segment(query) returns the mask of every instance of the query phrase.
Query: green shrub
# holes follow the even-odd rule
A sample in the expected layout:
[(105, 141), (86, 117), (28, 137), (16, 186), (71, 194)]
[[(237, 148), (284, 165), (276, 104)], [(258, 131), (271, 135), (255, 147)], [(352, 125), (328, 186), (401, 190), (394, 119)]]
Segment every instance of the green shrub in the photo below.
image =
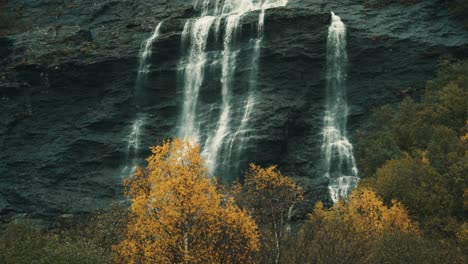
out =
[(372, 263), (401, 263), (428, 264), (451, 263), (466, 263), (463, 254), (461, 254), (460, 248), (453, 244), (449, 243), (443, 243), (434, 240), (430, 240), (405, 233), (394, 232), (385, 235), (381, 240), (377, 241), (372, 251)]
[(79, 238), (73, 238), (39, 230), (39, 228), (26, 220), (21, 220), (9, 224), (0, 234), (0, 263), (9, 264), (52, 263), (64, 263), (91, 264), (108, 263), (108, 256), (103, 249), (87, 239)]
[(68, 219), (63, 219), (55, 224), (59, 226), (52, 230), (42, 230), (28, 219), (16, 220), (7, 225), (0, 233), (0, 263), (5, 264), (14, 264), (45, 263), (88, 264), (112, 263), (112, 246), (120, 242), (127, 222), (128, 209), (124, 206), (120, 205), (114, 205), (109, 209), (97, 211), (91, 215)]
[(304, 222), (298, 233), (291, 236), (285, 242), (285, 247), (282, 253), (281, 263), (293, 263), (302, 264), (311, 263), (330, 264), (363, 263), (369, 263), (369, 253), (371, 246), (371, 241), (362, 238), (362, 234), (358, 233), (349, 225), (343, 221), (336, 219), (328, 221), (323, 221), (316, 219), (312, 219)]
[(433, 239), (428, 239), (415, 234), (405, 233), (397, 231), (386, 232), (380, 237), (369, 239), (355, 231), (347, 224), (336, 219), (327, 221), (318, 221), (310, 220), (305, 222), (300, 229), (297, 235), (291, 236), (285, 243), (286, 245), (280, 263), (295, 264), (336, 264), (359, 263), (363, 264), (386, 263), (399, 263), (404, 264), (408, 263), (421, 264), (458, 263), (466, 263), (466, 256), (462, 251), (463, 247), (457, 242), (453, 240), (440, 241)]
[(468, 61), (440, 65), (436, 78), (428, 82), (420, 102), (407, 98), (396, 107), (385, 106), (372, 115), (366, 130), (362, 132), (356, 145), (356, 158), (363, 178), (373, 178), (362, 182), (376, 190), (388, 204), (394, 198), (405, 204), (413, 217), (419, 221), (426, 235), (448, 237), (453, 238), (457, 230), (456, 225), (467, 220), (463, 209), (464, 189), (468, 180), (466, 172), (468, 168), (468, 128), (467, 124), (468, 106)]
[(115, 204), (107, 209), (99, 210), (79, 221), (73, 221), (70, 226), (63, 228), (66, 236), (81, 237), (87, 240), (91, 241), (95, 244), (100, 246), (108, 255), (112, 255), (112, 246), (118, 244), (123, 238), (127, 227), (129, 211), (125, 205)]

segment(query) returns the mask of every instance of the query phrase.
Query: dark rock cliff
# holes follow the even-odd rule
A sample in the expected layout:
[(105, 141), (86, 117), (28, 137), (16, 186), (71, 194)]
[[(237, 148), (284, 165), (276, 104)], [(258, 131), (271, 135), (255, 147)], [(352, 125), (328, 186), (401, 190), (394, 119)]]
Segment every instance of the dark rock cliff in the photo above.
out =
[[(121, 195), (120, 172), (126, 147), (126, 139), (136, 112), (134, 88), (138, 63), (137, 55), (142, 41), (147, 38), (158, 22), (165, 20), (159, 37), (153, 47), (152, 68), (141, 109), (150, 119), (143, 128), (142, 145), (149, 146), (175, 134), (182, 93), (177, 87), (177, 64), (181, 54), (180, 40), (184, 21), (197, 15), (189, 1), (104, 0), (60, 1), (32, 0), (28, 1), (8, 1), (4, 10), (13, 13), (26, 28), (0, 38), (0, 214), (28, 212), (39, 217), (53, 216), (58, 214), (86, 212), (106, 205)], [(397, 3), (378, 8), (365, 7), (361, 1), (326, 1), (290, 0), (287, 7), (268, 10), (266, 14), (265, 40), (262, 44), (258, 80), (258, 100), (251, 119), (255, 131), (244, 156), (244, 160), (265, 164), (277, 163), (284, 173), (295, 178), (303, 185), (311, 205), (313, 200), (327, 200), (326, 180), (322, 179), (319, 164), (322, 117), (324, 111), (326, 36), (330, 20), (329, 11), (334, 10), (348, 26), (348, 50), (350, 58), (348, 86), (348, 98), (351, 109), (349, 128), (351, 136), (361, 128), (371, 108), (400, 100), (407, 88), (420, 89), (433, 74), (439, 59), (467, 58), (468, 35), (460, 18), (450, 16), (442, 1), (423, 1), (408, 5)], [(250, 60), (247, 55), (241, 56), (236, 73), (234, 95), (239, 98), (244, 95)], [(241, 42), (246, 44), (255, 27), (258, 14), (252, 13), (244, 17)], [(215, 98), (208, 88), (201, 96), (209, 100)]]

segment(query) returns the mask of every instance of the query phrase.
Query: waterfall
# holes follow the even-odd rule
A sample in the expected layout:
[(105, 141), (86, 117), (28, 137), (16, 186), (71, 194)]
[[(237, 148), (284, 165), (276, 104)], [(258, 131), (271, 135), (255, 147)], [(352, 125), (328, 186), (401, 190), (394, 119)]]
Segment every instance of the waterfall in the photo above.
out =
[[(253, 108), (256, 101), (255, 96), (257, 85), (257, 76), (259, 63), (260, 51), (261, 44), (263, 40), (265, 10), (265, 8), (263, 5), (259, 14), (259, 15), (257, 30), (257, 37), (250, 40), (252, 44), (253, 43), (251, 63), (252, 67), (249, 78), (249, 89), (247, 98), (244, 104), (244, 110), (240, 124), (235, 132), (230, 139), (228, 159), (232, 158), (233, 151), (235, 151), (235, 160), (239, 160), (243, 150), (245, 144), (247, 139), (248, 139), (246, 135), (249, 131), (247, 126), (249, 122), (251, 113)], [(233, 148), (237, 139), (238, 141), (236, 146), (234, 150)], [(236, 169), (238, 169), (239, 163), (235, 164)]]
[(181, 121), (181, 124), (179, 132), (179, 137), (186, 139), (198, 144), (200, 136), (197, 121), (197, 106), (199, 93), (204, 77), (204, 72), (207, 62), (206, 46), (210, 30), (216, 18), (212, 16), (206, 16), (194, 21), (189, 19), (183, 28), (182, 39), (183, 46), (187, 46), (187, 42), (190, 45), (187, 59), (182, 61), (180, 68), (184, 83), (184, 98)]
[[(138, 110), (141, 99), (143, 86), (147, 79), (151, 66), (151, 57), (153, 44), (160, 34), (160, 29), (162, 25), (161, 21), (155, 28), (151, 36), (142, 43), (139, 54), (139, 64), (135, 88), (135, 104)], [(123, 178), (127, 177), (133, 173), (138, 165), (137, 163), (139, 151), (139, 141), (142, 127), (145, 121), (145, 115), (141, 113), (137, 113), (136, 117), (132, 125), (130, 134), (126, 137), (127, 147), (125, 156), (126, 164), (121, 173), (121, 177)]]
[(139, 54), (139, 66), (137, 80), (137, 88), (141, 81), (145, 81), (148, 75), (151, 66), (150, 57), (151, 59), (152, 50), (152, 46), (154, 42), (158, 37), (160, 33), (160, 29), (162, 25), (161, 21), (155, 28), (151, 36), (142, 43)]
[[(288, 0), (195, 0), (194, 5), (195, 9), (200, 11), (200, 18), (191, 19), (186, 22), (182, 36), (183, 47), (187, 48), (186, 55), (181, 60), (179, 65), (181, 80), (183, 80), (183, 97), (182, 111), (179, 121), (179, 129), (178, 136), (201, 145), (203, 155), (209, 175), (213, 175), (219, 166), (221, 160), (231, 164), (238, 163), (238, 157), (236, 161), (231, 160), (233, 146), (237, 140), (236, 152), (238, 156), (245, 141), (244, 137), (255, 100), (254, 93), (256, 82), (252, 80), (257, 75), (259, 51), (263, 33), (265, 9), (287, 5)], [(258, 33), (253, 50), (252, 61), (252, 70), (248, 96), (244, 103), (242, 117), (233, 114), (232, 88), (239, 52), (239, 44), (236, 38), (244, 13), (260, 10), (258, 26)], [(199, 107), (199, 95), (205, 81), (205, 71), (211, 60), (207, 50), (210, 33), (214, 34), (214, 40), (217, 41), (219, 32), (223, 32), (223, 48), (220, 56), (221, 74), (219, 79), (221, 92), (220, 105), (205, 109)], [(212, 110), (220, 109), (216, 121), (210, 120)], [(233, 126), (238, 122), (238, 127)], [(243, 120), (232, 120), (238, 118)]]
[(288, 211), (286, 223), (286, 231), (289, 235), (290, 234), (292, 230), (291, 226), (291, 222), (293, 213), (294, 204), (293, 204), (289, 207)]
[(238, 52), (232, 50), (235, 35), (237, 32), (240, 20), (240, 15), (231, 15), (226, 20), (226, 25), (225, 29), (223, 57), (221, 79), (222, 89), (221, 87), (222, 95), (222, 108), (215, 134), (208, 137), (203, 152), (203, 154), (206, 160), (206, 165), (209, 172), (213, 173), (216, 167), (216, 161), (223, 143), (223, 140), (229, 131), (230, 105), (231, 96), (230, 95), (230, 90), (234, 72), (235, 72), (236, 60)]
[(346, 28), (344, 24), (338, 16), (331, 12), (332, 22), (328, 29), (327, 50), (327, 67), (326, 100), (326, 108), (324, 120), (322, 152), (325, 175), (329, 180), (329, 189), (332, 200), (335, 204), (339, 199), (346, 197), (359, 181), (357, 168), (353, 152), (353, 147), (347, 138), (346, 132), (348, 109), (346, 98), (347, 59), (346, 42)]

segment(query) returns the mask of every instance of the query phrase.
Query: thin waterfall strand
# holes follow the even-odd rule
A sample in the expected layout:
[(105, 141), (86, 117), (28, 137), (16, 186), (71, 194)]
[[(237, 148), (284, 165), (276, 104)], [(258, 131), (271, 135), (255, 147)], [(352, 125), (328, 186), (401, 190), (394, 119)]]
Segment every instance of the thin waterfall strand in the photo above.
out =
[(234, 144), (239, 137), (235, 150), (236, 152), (236, 159), (239, 159), (242, 151), (247, 140), (246, 135), (249, 131), (247, 127), (249, 122), (251, 113), (253, 109), (255, 102), (255, 94), (257, 86), (257, 78), (259, 62), (260, 52), (260, 47), (263, 40), (264, 26), (265, 8), (262, 8), (259, 14), (257, 32), (257, 36), (255, 39), (251, 39), (251, 42), (253, 42), (252, 60), (251, 62), (252, 68), (250, 72), (249, 83), (249, 90), (247, 99), (244, 106), (244, 112), (239, 127), (230, 139), (228, 160), (232, 158)]
[(237, 51), (232, 51), (232, 48), (235, 41), (235, 36), (237, 33), (240, 21), (240, 15), (232, 15), (227, 18), (225, 31), (222, 70), (221, 78), (222, 90), (222, 109), (217, 128), (213, 137), (208, 137), (203, 153), (206, 159), (206, 166), (209, 173), (213, 174), (216, 167), (216, 162), (223, 143), (223, 140), (230, 130), (229, 126), (230, 118), (230, 107), (231, 94), (230, 96), (231, 85), (236, 66), (236, 61), (238, 53)]
[(161, 21), (155, 28), (155, 29), (150, 37), (143, 42), (140, 50), (139, 57), (139, 66), (137, 80), (142, 80), (139, 78), (143, 77), (147, 77), (151, 66), (151, 64), (149, 60), (151, 58), (152, 52), (152, 47), (154, 42), (158, 37), (160, 34), (160, 29), (162, 25)]
[(353, 147), (346, 136), (346, 124), (348, 113), (348, 107), (346, 99), (346, 87), (345, 83), (346, 79), (347, 56), (346, 45), (346, 28), (344, 24), (338, 16), (331, 12), (332, 22), (329, 27), (327, 45), (327, 75), (326, 108), (324, 120), (323, 139), (322, 151), (325, 175), (329, 180), (329, 189), (331, 197), (334, 203), (343, 198), (347, 197), (351, 190), (356, 187), (359, 179), (357, 168), (353, 152)]
[[(131, 131), (126, 139), (127, 143), (126, 156), (126, 164), (121, 173), (121, 178), (127, 177), (132, 174), (135, 170), (137, 166), (137, 161), (140, 147), (139, 144), (142, 127), (145, 121), (145, 117), (142, 113), (138, 113), (132, 125)], [(160, 30), (162, 25), (161, 21), (155, 28), (151, 36), (142, 43), (139, 54), (139, 65), (135, 87), (135, 95), (138, 95), (141, 91), (143, 83), (146, 82), (151, 66), (151, 59), (153, 43), (157, 39), (160, 34)], [(135, 105), (136, 103), (137, 107), (140, 102), (138, 102), (138, 96), (135, 96), (136, 98)]]
[(210, 30), (216, 18), (212, 16), (206, 16), (194, 21), (189, 20), (186, 24), (183, 32), (182, 39), (185, 42), (189, 41), (190, 49), (187, 60), (182, 68), (184, 79), (184, 101), (182, 113), (181, 124), (179, 135), (182, 138), (190, 140), (191, 142), (199, 144), (199, 138), (200, 138), (196, 115), (199, 92), (204, 79), (205, 70), (207, 59), (207, 55), (205, 51)]

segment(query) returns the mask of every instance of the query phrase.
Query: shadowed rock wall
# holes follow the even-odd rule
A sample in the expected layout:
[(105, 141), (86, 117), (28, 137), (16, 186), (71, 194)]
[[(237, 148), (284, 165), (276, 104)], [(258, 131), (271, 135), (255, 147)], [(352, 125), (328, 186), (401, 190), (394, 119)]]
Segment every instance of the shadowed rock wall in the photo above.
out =
[[(39, 217), (85, 212), (104, 206), (121, 195), (121, 180), (119, 173), (136, 109), (134, 87), (138, 62), (137, 57), (141, 42), (148, 36), (159, 21), (166, 20), (153, 47), (152, 67), (141, 110), (150, 118), (143, 128), (141, 145), (147, 147), (174, 135), (182, 101), (182, 91), (178, 90), (177, 67), (181, 51), (180, 42), (181, 32), (186, 19), (198, 15), (187, 1), (77, 1), (9, 1), (5, 7), (28, 27), (0, 39), (0, 214), (28, 212)], [(283, 172), (299, 181), (304, 186), (309, 207), (315, 199), (328, 200), (327, 180), (322, 179), (319, 163), (325, 90), (325, 71), (326, 39), (331, 10), (341, 17), (348, 28), (349, 77), (347, 91), (351, 112), (349, 124), (351, 139), (363, 124), (370, 110), (377, 106), (399, 101), (407, 88), (420, 89), (434, 74), (435, 67), (441, 58), (466, 58), (468, 38), (462, 22), (449, 16), (442, 1), (424, 1), (411, 5), (392, 4), (378, 9), (364, 7), (360, 1), (320, 1), (290, 0), (288, 7), (268, 10), (265, 19), (265, 38), (262, 44), (258, 78), (258, 99), (251, 117), (253, 132), (244, 156), (245, 163), (278, 164)], [(244, 16), (240, 44), (242, 48), (234, 82), (234, 100), (245, 96), (251, 63), (248, 41), (255, 32), (258, 12)], [(208, 72), (201, 96), (201, 104), (217, 100), (216, 80)], [(142, 159), (149, 151), (141, 151)]]

